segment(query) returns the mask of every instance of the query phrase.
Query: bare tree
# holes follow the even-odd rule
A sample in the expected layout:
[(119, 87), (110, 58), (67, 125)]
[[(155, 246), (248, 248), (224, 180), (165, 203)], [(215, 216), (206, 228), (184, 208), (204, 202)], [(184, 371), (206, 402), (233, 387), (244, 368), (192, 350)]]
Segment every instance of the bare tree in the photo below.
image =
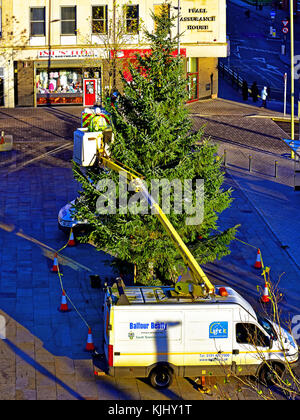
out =
[(129, 45), (140, 46), (140, 33), (142, 22), (138, 14), (137, 6), (133, 6), (129, 4), (123, 5), (119, 5), (116, 0), (112, 1), (112, 9), (108, 9), (108, 6), (94, 6), (92, 10), (92, 39), (83, 35), (78, 32), (85, 44), (91, 46), (94, 50), (99, 49), (101, 56), (97, 54), (86, 60), (86, 67), (92, 68), (103, 68), (104, 77), (102, 81), (105, 87), (106, 93), (109, 95), (116, 89), (120, 88), (120, 74), (126, 66), (130, 58), (124, 58), (122, 53), (125, 47)]
[(220, 358), (220, 364), (223, 368), (224, 372), (223, 385), (217, 383), (211, 388), (215, 393), (216, 398), (223, 399), (232, 399), (232, 392), (234, 392), (234, 397), (240, 399), (244, 396), (251, 395), (251, 399), (275, 400), (282, 399), (293, 400), (300, 399), (300, 384), (299, 373), (289, 364), (286, 346), (286, 337), (283, 332), (283, 328), (291, 332), (291, 320), (283, 322), (280, 304), (283, 298), (283, 294), (279, 287), (281, 275), (277, 284), (272, 284), (270, 277), (270, 271), (266, 269), (269, 299), (269, 303), (261, 305), (261, 314), (278, 326), (270, 340), (278, 340), (282, 351), (285, 368), (283, 370), (282, 364), (275, 361), (270, 361), (266, 356), (266, 352), (262, 350), (259, 336), (257, 332), (247, 330), (247, 342), (252, 345), (256, 351), (258, 364), (261, 365), (260, 373), (258, 377), (243, 375), (243, 366), (238, 367), (238, 374), (234, 373), (229, 366), (222, 362)]
[[(26, 48), (28, 44), (29, 40), (28, 31), (20, 27), (20, 23), (15, 16), (6, 16), (3, 25), (4, 30), (2, 39), (0, 41), (0, 52), (1, 62), (5, 67), (5, 71), (3, 75), (2, 83), (5, 85), (6, 83), (6, 94), (8, 97), (14, 89), (14, 84), (10, 82), (9, 70), (10, 68), (18, 57), (18, 53)], [(2, 104), (4, 104), (4, 99), (5, 93), (2, 88), (2, 92), (0, 92), (0, 99)]]

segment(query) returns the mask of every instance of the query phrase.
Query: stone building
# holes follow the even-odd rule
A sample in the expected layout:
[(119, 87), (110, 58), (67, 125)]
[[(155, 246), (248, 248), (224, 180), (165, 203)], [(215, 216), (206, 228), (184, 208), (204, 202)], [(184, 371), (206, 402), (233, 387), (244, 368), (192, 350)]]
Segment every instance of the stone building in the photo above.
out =
[[(104, 89), (111, 89), (116, 82), (115, 66), (126, 74), (126, 63), (131, 60), (136, 51), (142, 52), (149, 49), (143, 35), (143, 26), (153, 32), (154, 26), (151, 11), (158, 14), (163, 2), (159, 0), (118, 0), (59, 0), (0, 0), (1, 13), (0, 62), (0, 105), (5, 107), (26, 106), (40, 106), (52, 104), (69, 104), (88, 105), (100, 100)], [(178, 4), (180, 8), (180, 15), (175, 20), (173, 35), (182, 34), (178, 48), (184, 59), (185, 72), (188, 80), (189, 101), (218, 96), (218, 58), (226, 56), (227, 52), (226, 31), (226, 0), (169, 0), (168, 7), (171, 15), (177, 16)]]

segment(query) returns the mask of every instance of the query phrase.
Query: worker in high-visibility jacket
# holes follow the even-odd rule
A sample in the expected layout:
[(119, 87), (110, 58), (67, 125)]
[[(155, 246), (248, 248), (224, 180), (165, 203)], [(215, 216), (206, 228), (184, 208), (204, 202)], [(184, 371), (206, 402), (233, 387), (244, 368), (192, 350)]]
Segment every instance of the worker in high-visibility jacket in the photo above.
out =
[(95, 115), (91, 120), (88, 127), (88, 131), (91, 132), (98, 132), (103, 131), (109, 127), (110, 127), (110, 122), (109, 118), (106, 114), (102, 113), (100, 108), (96, 108), (95, 113)]

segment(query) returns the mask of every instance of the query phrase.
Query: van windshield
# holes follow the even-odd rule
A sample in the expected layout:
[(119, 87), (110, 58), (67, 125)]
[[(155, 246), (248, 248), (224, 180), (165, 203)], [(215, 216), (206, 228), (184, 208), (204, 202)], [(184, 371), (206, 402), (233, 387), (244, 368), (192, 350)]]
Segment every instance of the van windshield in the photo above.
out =
[(275, 331), (272, 325), (268, 320), (258, 313), (256, 313), (257, 318), (258, 322), (263, 329), (267, 332), (272, 339), (276, 338), (277, 336)]

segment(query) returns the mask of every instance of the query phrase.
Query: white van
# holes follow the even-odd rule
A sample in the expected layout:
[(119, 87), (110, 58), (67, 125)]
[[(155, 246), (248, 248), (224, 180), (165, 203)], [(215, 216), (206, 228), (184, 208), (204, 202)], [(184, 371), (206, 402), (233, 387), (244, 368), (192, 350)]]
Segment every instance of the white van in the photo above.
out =
[(267, 366), (272, 364), (278, 373), (284, 373), (286, 363), (295, 363), (298, 359), (298, 347), (293, 337), (286, 331), (256, 313), (249, 303), (231, 288), (226, 287), (225, 294), (222, 286), (216, 286), (216, 295), (208, 298), (197, 298), (191, 293), (186, 294), (178, 293), (173, 287), (125, 287), (122, 280), (118, 279), (117, 283), (112, 287), (105, 286), (104, 315), (104, 353), (102, 365), (95, 362), (95, 375), (109, 375), (123, 377), (148, 377), (155, 388), (164, 388), (170, 385), (174, 375), (185, 377), (208, 376), (224, 376), (230, 372), (239, 375), (247, 375), (252, 374), (267, 382), (270, 371)]

